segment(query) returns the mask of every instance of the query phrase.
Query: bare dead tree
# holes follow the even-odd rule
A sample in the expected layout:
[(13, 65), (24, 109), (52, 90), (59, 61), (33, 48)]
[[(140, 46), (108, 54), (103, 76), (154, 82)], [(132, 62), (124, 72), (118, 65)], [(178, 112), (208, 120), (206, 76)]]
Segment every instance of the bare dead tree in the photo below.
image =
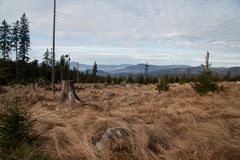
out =
[(54, 95), (55, 92), (55, 31), (56, 17), (56, 0), (54, 0), (54, 6), (53, 21), (53, 46), (52, 61), (52, 91)]
[(209, 60), (209, 53), (208, 50), (205, 56), (205, 71), (208, 72), (209, 70), (209, 65), (210, 67)]

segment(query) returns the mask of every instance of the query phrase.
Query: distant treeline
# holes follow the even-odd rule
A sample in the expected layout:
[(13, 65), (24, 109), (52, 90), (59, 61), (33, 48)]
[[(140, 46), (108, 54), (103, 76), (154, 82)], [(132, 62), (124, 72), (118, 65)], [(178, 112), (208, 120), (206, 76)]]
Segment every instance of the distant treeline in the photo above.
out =
[[(158, 82), (158, 81), (162, 79), (166, 80), (170, 83), (186, 83), (195, 81), (197, 77), (190, 74), (176, 75), (171, 75), (153, 76), (146, 74), (135, 75), (121, 76), (113, 76), (109, 75), (105, 77), (101, 76), (97, 76), (97, 65), (98, 64), (94, 63), (95, 67), (95, 71), (88, 70), (84, 72), (81, 72), (75, 69), (69, 70), (69, 61), (67, 56), (61, 56), (60, 60), (56, 62), (55, 71), (55, 79), (58, 84), (63, 80), (71, 79), (75, 82), (82, 83), (100, 83), (115, 84), (119, 84), (123, 82), (125, 83), (154, 84)], [(22, 84), (39, 82), (43, 83), (50, 84), (51, 80), (52, 68), (50, 64), (44, 62), (40, 64), (35, 60), (31, 62), (25, 63), (18, 62), (10, 60), (6, 60), (0, 59), (0, 85), (4, 85), (20, 83)], [(240, 75), (233, 77), (231, 77), (229, 73), (223, 77), (217, 75), (213, 75), (212, 77), (214, 81), (240, 81)], [(19, 68), (21, 65), (22, 69)], [(21, 70), (22, 72), (18, 71)]]

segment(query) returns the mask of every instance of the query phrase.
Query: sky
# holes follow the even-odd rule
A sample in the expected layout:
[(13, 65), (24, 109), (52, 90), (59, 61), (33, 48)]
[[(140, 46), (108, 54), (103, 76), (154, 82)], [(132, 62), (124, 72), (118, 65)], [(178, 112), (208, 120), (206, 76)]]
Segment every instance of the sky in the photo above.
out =
[[(56, 54), (58, 59), (62, 54), (70, 54), (73, 61), (77, 61), (86, 64), (93, 64), (94, 60), (99, 64), (131, 64), (146, 63), (160, 65), (165, 65), (180, 64), (197, 66), (204, 62), (204, 55), (208, 49), (210, 53), (210, 61), (213, 67), (223, 67), (240, 66), (240, 0), (57, 0), (56, 46)], [(0, 19), (1, 23), (5, 19), (10, 24), (21, 18), (21, 15), (25, 12), (30, 22), (31, 43), (30, 58), (35, 59), (42, 60), (42, 56), (46, 49), (52, 47), (52, 30), (53, 8), (53, 0), (0, 0)]]

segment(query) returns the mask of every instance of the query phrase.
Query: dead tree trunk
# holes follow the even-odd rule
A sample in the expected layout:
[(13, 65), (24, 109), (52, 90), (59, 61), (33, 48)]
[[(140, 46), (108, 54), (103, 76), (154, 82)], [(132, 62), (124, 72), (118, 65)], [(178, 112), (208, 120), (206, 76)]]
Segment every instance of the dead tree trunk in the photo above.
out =
[(209, 53), (208, 50), (205, 56), (205, 71), (208, 72), (209, 70), (209, 65), (210, 67), (209, 62)]
[(61, 102), (66, 102), (64, 101), (71, 102), (79, 102), (81, 101), (79, 97), (77, 95), (74, 88), (74, 85), (73, 81), (69, 81), (69, 80), (67, 81), (62, 81), (61, 96)]

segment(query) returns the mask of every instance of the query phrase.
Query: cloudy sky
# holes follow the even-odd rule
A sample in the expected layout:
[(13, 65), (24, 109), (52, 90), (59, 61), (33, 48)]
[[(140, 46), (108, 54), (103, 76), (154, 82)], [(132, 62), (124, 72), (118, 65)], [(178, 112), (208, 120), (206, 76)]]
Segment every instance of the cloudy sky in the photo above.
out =
[[(172, 64), (179, 64), (198, 65), (204, 61), (204, 54), (208, 49), (210, 53), (210, 60), (213, 66), (240, 66), (240, 0), (57, 0), (57, 30), (56, 35), (57, 57), (63, 54), (71, 54), (72, 60), (87, 64), (92, 64), (95, 60), (100, 64), (134, 64), (147, 62), (151, 64), (163, 65)], [(0, 0), (0, 21), (6, 20), (11, 24), (19, 18), (25, 12), (30, 21), (31, 39), (31, 46), (30, 57), (42, 60), (42, 55), (47, 48), (51, 48), (52, 36), (52, 16), (53, 0)]]

